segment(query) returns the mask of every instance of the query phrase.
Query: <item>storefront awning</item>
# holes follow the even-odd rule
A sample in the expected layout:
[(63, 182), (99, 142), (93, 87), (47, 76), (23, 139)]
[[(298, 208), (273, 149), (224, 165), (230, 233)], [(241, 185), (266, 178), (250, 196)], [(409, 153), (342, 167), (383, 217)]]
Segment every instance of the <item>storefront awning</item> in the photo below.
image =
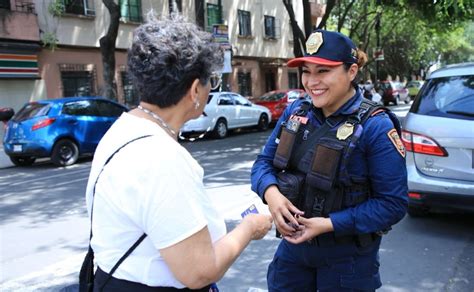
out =
[(10, 54), (0, 53), (0, 78), (39, 78), (38, 62), (36, 54)]

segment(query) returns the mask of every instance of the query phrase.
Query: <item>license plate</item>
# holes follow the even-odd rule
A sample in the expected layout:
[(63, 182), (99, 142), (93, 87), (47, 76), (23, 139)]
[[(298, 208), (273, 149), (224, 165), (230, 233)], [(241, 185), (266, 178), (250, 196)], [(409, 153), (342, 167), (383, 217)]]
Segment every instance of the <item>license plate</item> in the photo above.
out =
[(22, 152), (22, 145), (13, 145), (13, 152)]
[(258, 214), (259, 213), (255, 205), (253, 204), (243, 212), (241, 213), (241, 217), (243, 218), (248, 215), (252, 213)]

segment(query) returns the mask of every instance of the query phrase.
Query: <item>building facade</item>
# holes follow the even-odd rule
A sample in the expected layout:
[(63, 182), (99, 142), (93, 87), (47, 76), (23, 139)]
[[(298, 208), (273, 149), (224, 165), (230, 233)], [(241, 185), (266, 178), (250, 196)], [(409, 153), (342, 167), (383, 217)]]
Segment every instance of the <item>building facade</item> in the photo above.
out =
[[(101, 95), (103, 88), (103, 70), (99, 39), (106, 33), (110, 20), (108, 11), (101, 0), (0, 0), (0, 106), (8, 106), (18, 110), (25, 102), (40, 99), (84, 95)], [(244, 1), (240, 0), (155, 0), (151, 1), (137, 0), (116, 0), (120, 7), (121, 18), (115, 53), (116, 61), (116, 71), (115, 76), (118, 101), (133, 106), (138, 102), (126, 72), (126, 59), (127, 49), (131, 43), (133, 31), (146, 18), (146, 13), (152, 9), (159, 15), (168, 14), (173, 6), (189, 18), (208, 31), (213, 33), (226, 50), (227, 59), (222, 90), (232, 90), (248, 97), (257, 97), (270, 90), (299, 87), (297, 70), (286, 68), (286, 61), (293, 56), (292, 35), (288, 13), (281, 1), (267, 0)], [(292, 1), (298, 23), (302, 26), (303, 20), (303, 9), (301, 1)], [(313, 18), (320, 16), (322, 4), (311, 0)]]

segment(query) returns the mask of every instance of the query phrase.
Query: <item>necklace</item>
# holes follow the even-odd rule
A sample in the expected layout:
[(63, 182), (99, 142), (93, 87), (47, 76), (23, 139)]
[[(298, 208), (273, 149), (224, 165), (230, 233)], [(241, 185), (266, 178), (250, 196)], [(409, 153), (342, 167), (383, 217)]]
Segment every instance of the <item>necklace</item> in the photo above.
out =
[(174, 136), (176, 136), (176, 131), (171, 128), (162, 118), (153, 112), (149, 110), (144, 108), (140, 105), (139, 104), (137, 108), (141, 110), (152, 117), (160, 123), (161, 125), (162, 126)]

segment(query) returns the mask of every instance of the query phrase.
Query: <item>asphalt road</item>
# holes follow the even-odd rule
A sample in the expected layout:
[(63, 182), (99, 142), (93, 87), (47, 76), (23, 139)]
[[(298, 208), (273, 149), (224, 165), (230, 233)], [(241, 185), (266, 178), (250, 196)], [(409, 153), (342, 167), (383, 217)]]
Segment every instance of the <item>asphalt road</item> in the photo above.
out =
[[(88, 223), (84, 201), (84, 192), (90, 166), (90, 159), (83, 159), (76, 165), (66, 168), (56, 168), (47, 161), (25, 168), (15, 168), (0, 169), (0, 263), (0, 291), (76, 291), (77, 272), (87, 246), (88, 234)], [(415, 219), (406, 216), (383, 240), (380, 254), (382, 278), (384, 285), (379, 291), (403, 292), (420, 291), (474, 291), (474, 214), (439, 214)], [(244, 133), (236, 133), (223, 140), (206, 139), (191, 143), (182, 143), (205, 169), (205, 187), (227, 220), (228, 230), (232, 229), (238, 222), (240, 212), (252, 203), (256, 203), (261, 212), (267, 211), (250, 190), (249, 175), (251, 165), (270, 132), (245, 131)], [(266, 289), (266, 269), (279, 242), (274, 236), (274, 229), (264, 239), (251, 243), (218, 284), (222, 291), (259, 291)]]

